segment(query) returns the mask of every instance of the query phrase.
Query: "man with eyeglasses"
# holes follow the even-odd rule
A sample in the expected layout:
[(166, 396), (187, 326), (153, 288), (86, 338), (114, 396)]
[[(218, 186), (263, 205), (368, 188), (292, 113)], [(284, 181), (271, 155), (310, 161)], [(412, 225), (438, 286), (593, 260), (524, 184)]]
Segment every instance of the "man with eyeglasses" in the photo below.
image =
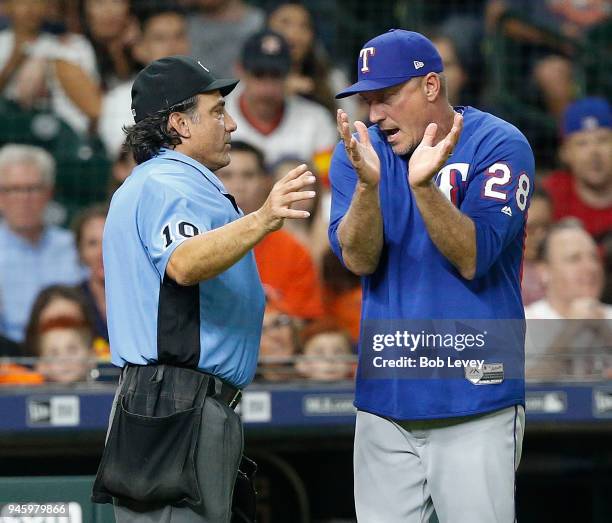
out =
[(53, 193), (55, 164), (51, 155), (41, 148), (27, 145), (9, 144), (0, 149), (0, 209), (4, 219), (0, 225), (0, 313), (0, 332), (9, 339), (19, 342), (23, 340), (25, 327), (33, 301), (42, 289), (52, 284), (75, 284), (83, 278), (72, 234), (58, 227), (46, 225), (44, 221), (45, 211)]

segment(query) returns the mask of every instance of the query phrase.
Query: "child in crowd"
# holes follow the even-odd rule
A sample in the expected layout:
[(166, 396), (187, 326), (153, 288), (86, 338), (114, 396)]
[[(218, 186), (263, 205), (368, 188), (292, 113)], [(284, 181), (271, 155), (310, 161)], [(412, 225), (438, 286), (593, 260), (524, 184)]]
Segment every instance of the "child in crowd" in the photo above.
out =
[(49, 382), (56, 382), (65, 384), (85, 381), (95, 364), (95, 354), (92, 347), (93, 335), (86, 322), (77, 320), (71, 317), (58, 317), (41, 324), (39, 331), (38, 343), (36, 348), (39, 359), (36, 368), (45, 378)]
[(318, 320), (304, 327), (301, 334), (302, 344), (302, 354), (297, 361), (296, 368), (300, 375), (311, 380), (324, 381), (332, 381), (343, 380), (352, 378), (354, 371), (354, 358), (351, 357), (353, 353), (350, 337), (333, 322), (329, 320)]
[(295, 371), (294, 360), (298, 350), (298, 326), (295, 318), (286, 314), (279, 308), (269, 302), (265, 310), (263, 322), (259, 356), (259, 374), (262, 380), (279, 382), (295, 379)]

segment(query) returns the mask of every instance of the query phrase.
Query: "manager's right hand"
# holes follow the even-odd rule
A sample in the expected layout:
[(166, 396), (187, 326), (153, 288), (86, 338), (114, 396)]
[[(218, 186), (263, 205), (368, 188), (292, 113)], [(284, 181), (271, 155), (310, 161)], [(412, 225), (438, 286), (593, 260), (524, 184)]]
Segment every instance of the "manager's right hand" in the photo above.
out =
[(337, 114), (337, 128), (343, 141), (347, 156), (351, 162), (359, 178), (360, 183), (369, 186), (377, 186), (380, 180), (380, 161), (378, 155), (371, 143), (366, 125), (360, 121), (355, 121), (354, 125), (359, 137), (359, 141), (351, 134), (348, 116), (342, 109), (338, 109)]

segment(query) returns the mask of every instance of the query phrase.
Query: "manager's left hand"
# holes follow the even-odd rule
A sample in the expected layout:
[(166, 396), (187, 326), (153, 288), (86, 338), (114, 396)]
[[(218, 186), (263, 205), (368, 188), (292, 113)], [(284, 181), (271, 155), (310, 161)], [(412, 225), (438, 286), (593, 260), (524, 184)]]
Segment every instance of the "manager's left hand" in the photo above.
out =
[(420, 144), (413, 152), (409, 161), (409, 173), (408, 175), (410, 187), (415, 188), (429, 185), (432, 179), (439, 171), (451, 154), (459, 138), (463, 125), (463, 117), (460, 113), (455, 113), (452, 128), (445, 138), (441, 140), (435, 145), (433, 145), (438, 127), (437, 123), (430, 123), (425, 130), (424, 136)]

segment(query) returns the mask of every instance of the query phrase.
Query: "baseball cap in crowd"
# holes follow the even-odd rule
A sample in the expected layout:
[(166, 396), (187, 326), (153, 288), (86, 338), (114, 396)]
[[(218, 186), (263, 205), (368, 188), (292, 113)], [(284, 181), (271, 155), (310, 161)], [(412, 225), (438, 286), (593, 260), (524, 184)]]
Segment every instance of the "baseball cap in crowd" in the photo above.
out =
[(397, 29), (392, 29), (387, 32), (372, 39), (365, 44), (360, 52), (358, 60), (358, 81), (354, 84), (337, 94), (335, 98), (343, 98), (357, 93), (387, 88), (404, 82), (413, 77), (424, 76), (431, 72), (439, 73), (443, 71), (443, 65), (441, 57), (431, 41), (420, 33)]
[(231, 79), (219, 79), (200, 61), (191, 57), (178, 55), (163, 58), (152, 62), (139, 73), (134, 82), (131, 93), (132, 99), (132, 113), (136, 122), (161, 110), (167, 109), (197, 94), (218, 90), (224, 96), (231, 92), (237, 84), (239, 80)]
[(563, 118), (561, 130), (563, 137), (576, 132), (590, 130), (598, 128), (612, 128), (612, 109), (610, 104), (606, 99), (597, 97), (588, 97), (576, 101), (569, 105), (565, 111)]
[(249, 72), (281, 74), (283, 77), (289, 73), (291, 66), (291, 56), (289, 46), (285, 39), (279, 34), (270, 30), (263, 30), (251, 36), (245, 43), (242, 49), (241, 58), (242, 67)]

